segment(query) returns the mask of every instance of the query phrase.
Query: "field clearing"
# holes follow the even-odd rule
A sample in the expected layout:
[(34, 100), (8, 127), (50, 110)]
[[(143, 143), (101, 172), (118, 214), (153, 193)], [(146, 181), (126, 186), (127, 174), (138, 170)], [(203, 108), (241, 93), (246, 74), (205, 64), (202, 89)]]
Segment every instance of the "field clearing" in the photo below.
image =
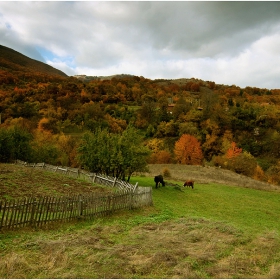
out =
[[(0, 232), (0, 278), (123, 278), (127, 279), (140, 278), (258, 278), (280, 278), (280, 227), (279, 223), (280, 209), (280, 193), (272, 187), (264, 190), (256, 189), (255, 185), (239, 187), (231, 184), (210, 182), (218, 179), (214, 176), (203, 182), (203, 171), (201, 177), (193, 171), (192, 178), (196, 181), (194, 189), (177, 187), (169, 185), (153, 190), (154, 206), (130, 211), (121, 211), (110, 217), (96, 219), (92, 221), (64, 224), (55, 224), (47, 230), (23, 229), (19, 231)], [(143, 186), (154, 186), (153, 175), (159, 173), (167, 165), (150, 166), (150, 173), (137, 175), (131, 179), (131, 183), (137, 182)], [(177, 165), (173, 169), (169, 166), (171, 177), (165, 181), (181, 184), (187, 172), (190, 176), (191, 171)], [(49, 180), (49, 174), (40, 173), (40, 177), (35, 177), (36, 170), (32, 172), (33, 180), (29, 182), (31, 186), (39, 181), (42, 186), (45, 180)], [(59, 175), (59, 184), (54, 177), (51, 185), (56, 194), (64, 186)], [(6, 176), (5, 183), (9, 181), (10, 191), (19, 183), (13, 183), (12, 176), (8, 177), (6, 172), (0, 175)], [(9, 165), (5, 165), (5, 170), (9, 170)], [(74, 180), (66, 177), (67, 180)]]

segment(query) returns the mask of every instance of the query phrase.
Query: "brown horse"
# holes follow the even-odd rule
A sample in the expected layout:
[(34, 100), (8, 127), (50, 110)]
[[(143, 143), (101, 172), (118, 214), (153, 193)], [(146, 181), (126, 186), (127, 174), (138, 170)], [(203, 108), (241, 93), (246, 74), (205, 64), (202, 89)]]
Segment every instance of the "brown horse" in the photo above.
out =
[(187, 181), (183, 184), (183, 188), (184, 187), (188, 186), (193, 188), (192, 189), (194, 188), (194, 181), (193, 180), (189, 180)]

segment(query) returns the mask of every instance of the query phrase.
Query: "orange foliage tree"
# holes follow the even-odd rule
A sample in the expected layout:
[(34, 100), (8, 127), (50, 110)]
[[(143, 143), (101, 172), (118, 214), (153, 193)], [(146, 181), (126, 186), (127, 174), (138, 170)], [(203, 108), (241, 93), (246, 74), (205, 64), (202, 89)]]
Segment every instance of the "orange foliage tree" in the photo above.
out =
[(192, 165), (199, 165), (202, 163), (203, 157), (202, 151), (200, 143), (194, 136), (187, 134), (183, 134), (180, 138), (175, 144), (174, 153), (178, 163)]
[(226, 153), (226, 157), (229, 159), (235, 158), (236, 157), (242, 153), (242, 148), (239, 148), (237, 147), (235, 142), (232, 142), (230, 147), (227, 151)]

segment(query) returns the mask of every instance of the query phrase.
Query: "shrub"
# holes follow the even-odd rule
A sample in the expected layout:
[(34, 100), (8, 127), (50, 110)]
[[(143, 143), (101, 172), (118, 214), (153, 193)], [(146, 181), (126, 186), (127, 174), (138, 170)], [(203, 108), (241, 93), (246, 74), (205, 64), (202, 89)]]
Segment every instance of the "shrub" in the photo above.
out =
[(261, 180), (259, 181), (265, 180), (265, 174), (261, 167), (258, 165), (257, 166), (255, 169), (253, 177), (255, 180)]
[(239, 174), (242, 174), (248, 176), (253, 177), (255, 170), (257, 166), (257, 162), (255, 158), (249, 153), (245, 151), (237, 156), (234, 157), (228, 160), (228, 166), (230, 170), (234, 171)]
[(273, 184), (279, 184), (280, 182), (280, 162), (278, 162), (278, 164), (272, 166), (267, 170), (266, 174), (268, 178), (268, 183)]
[(168, 168), (164, 168), (163, 171), (163, 176), (166, 177), (171, 177), (171, 174), (169, 169)]

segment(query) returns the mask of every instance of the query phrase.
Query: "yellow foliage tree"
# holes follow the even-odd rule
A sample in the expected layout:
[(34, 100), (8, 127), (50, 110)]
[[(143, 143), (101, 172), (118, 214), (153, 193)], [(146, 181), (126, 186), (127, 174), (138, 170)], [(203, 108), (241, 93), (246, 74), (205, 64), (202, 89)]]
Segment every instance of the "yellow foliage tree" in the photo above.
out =
[(164, 141), (162, 139), (156, 138), (152, 138), (154, 139), (149, 140), (146, 145), (150, 150), (155, 153), (159, 151), (164, 149)]
[(148, 161), (149, 163), (154, 164), (162, 164), (166, 163), (167, 164), (172, 162), (172, 157), (170, 153), (170, 152), (163, 150), (155, 152), (150, 156), (150, 157)]

